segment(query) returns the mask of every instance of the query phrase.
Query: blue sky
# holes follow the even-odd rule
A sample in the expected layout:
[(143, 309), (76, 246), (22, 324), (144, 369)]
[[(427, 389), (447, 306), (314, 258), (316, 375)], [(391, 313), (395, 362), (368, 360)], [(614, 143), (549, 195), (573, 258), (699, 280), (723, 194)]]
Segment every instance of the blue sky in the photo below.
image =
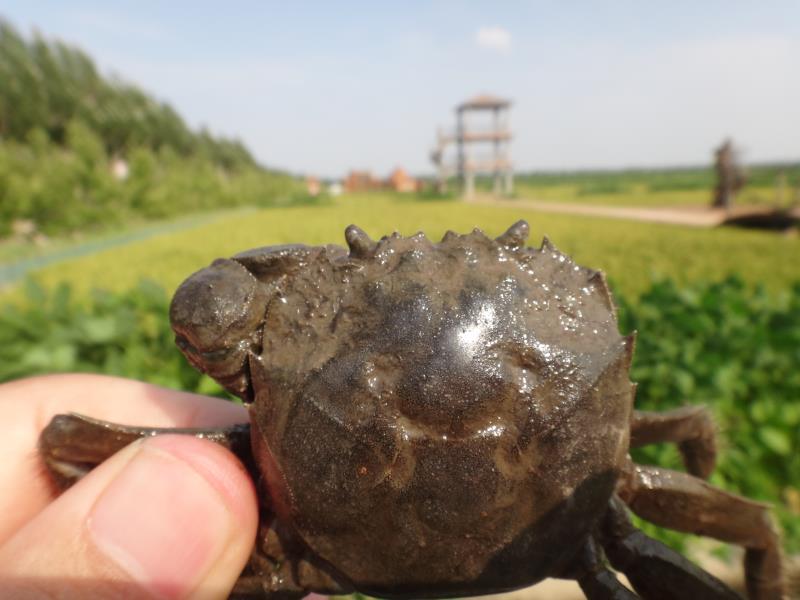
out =
[(712, 147), (731, 135), (748, 161), (800, 158), (800, 2), (675, 1), (658, 3), (623, 0), (603, 2), (458, 2), (447, 0), (424, 2), (185, 2), (35, 1), (0, 3), (0, 14), (28, 35), (34, 28), (87, 50), (106, 73), (115, 73), (174, 105), (193, 126), (205, 125), (215, 132), (241, 138), (263, 164), (299, 172), (339, 177), (352, 168), (367, 168), (381, 175), (398, 164), (416, 173), (432, 170), (428, 158), (437, 127), (452, 127), (456, 103), (483, 91), (512, 99), (511, 121), (515, 136), (511, 155), (518, 170), (699, 164), (710, 161)]

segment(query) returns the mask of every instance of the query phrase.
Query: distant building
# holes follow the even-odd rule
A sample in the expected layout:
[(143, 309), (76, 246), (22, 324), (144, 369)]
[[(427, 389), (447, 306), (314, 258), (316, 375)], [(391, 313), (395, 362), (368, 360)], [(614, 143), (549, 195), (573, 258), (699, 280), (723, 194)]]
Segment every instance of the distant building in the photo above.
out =
[(351, 171), (344, 181), (344, 188), (348, 193), (384, 190), (390, 190), (405, 193), (418, 191), (420, 183), (406, 172), (403, 168), (399, 167), (392, 171), (388, 178), (384, 180), (374, 177), (370, 171)]
[(356, 192), (374, 191), (382, 188), (382, 182), (374, 177), (369, 171), (351, 171), (344, 180), (344, 190), (349, 193)]
[(419, 188), (419, 184), (417, 180), (412, 177), (402, 168), (398, 166), (390, 175), (387, 182), (389, 188), (395, 191), (405, 193), (416, 192)]

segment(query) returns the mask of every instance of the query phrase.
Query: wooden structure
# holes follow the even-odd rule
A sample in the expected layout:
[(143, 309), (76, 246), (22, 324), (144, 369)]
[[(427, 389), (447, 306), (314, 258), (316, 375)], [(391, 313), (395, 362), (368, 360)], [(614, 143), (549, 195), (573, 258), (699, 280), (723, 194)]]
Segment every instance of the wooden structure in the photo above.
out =
[[(444, 191), (447, 179), (454, 174), (459, 177), (465, 197), (473, 197), (475, 190), (475, 179), (477, 174), (490, 174), (493, 178), (493, 192), (497, 195), (503, 194), (508, 195), (513, 192), (513, 172), (509, 149), (511, 138), (508, 116), (511, 101), (484, 94), (475, 97), (456, 106), (456, 128), (454, 133), (448, 134), (438, 131), (437, 147), (431, 152), (431, 158), (437, 168), (438, 184), (440, 191)], [(455, 144), (455, 164), (448, 163), (445, 157), (447, 146)]]

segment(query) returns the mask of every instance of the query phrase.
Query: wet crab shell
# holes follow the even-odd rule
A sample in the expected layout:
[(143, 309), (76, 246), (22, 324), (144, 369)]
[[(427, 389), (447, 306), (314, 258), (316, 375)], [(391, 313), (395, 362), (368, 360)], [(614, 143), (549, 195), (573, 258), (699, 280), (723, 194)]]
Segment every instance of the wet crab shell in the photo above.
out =
[(429, 595), (448, 596), (479, 588), (485, 592), (517, 588), (555, 574), (569, 560), (607, 504), (627, 450), (634, 389), (628, 378), (633, 340), (619, 335), (613, 303), (602, 275), (578, 266), (546, 241), (539, 250), (524, 247), (527, 225), (521, 222), (495, 241), (476, 230), (466, 236), (449, 233), (436, 245), (421, 234), (406, 238), (395, 234), (374, 243), (355, 227), (346, 231), (350, 252), (338, 247), (276, 247), (257, 250), (217, 263), (186, 281), (173, 301), (172, 320), (182, 347), (191, 361), (251, 402), (253, 449), (275, 513), (319, 556), (362, 591), (385, 596), (419, 590)]

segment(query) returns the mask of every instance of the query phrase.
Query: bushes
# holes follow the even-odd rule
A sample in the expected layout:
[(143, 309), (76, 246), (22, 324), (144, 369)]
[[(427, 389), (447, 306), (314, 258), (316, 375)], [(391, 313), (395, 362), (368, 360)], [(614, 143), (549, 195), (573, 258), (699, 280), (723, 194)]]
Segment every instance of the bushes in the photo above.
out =
[(145, 147), (133, 148), (128, 155), (129, 172), (125, 179), (119, 180), (113, 176), (100, 138), (81, 121), (72, 121), (67, 125), (65, 146), (54, 145), (41, 129), (32, 130), (27, 143), (8, 142), (0, 143), (0, 237), (8, 234), (14, 219), (25, 219), (33, 222), (37, 230), (48, 235), (56, 235), (80, 230), (104, 228), (134, 219), (157, 218), (209, 209), (243, 205), (267, 205), (298, 198), (302, 186), (289, 176), (273, 173), (251, 166), (243, 166), (234, 171), (227, 171), (202, 155), (182, 157), (167, 147), (155, 152)]
[(26, 376), (59, 372), (94, 372), (135, 378), (178, 389), (224, 395), (219, 386), (192, 369), (175, 347), (168, 321), (168, 298), (163, 289), (144, 281), (124, 295), (96, 291), (89, 302), (75, 301), (66, 283), (48, 294), (35, 284), (28, 284), (26, 306), (6, 306), (0, 313), (0, 382)]
[(227, 170), (245, 166), (255, 167), (255, 162), (245, 147), (237, 141), (218, 138), (210, 135), (207, 131), (192, 132), (173, 108), (132, 85), (101, 75), (90, 57), (80, 50), (58, 41), (48, 41), (37, 33), (30, 39), (23, 38), (11, 25), (0, 18), (0, 139), (25, 142), (33, 130), (41, 130), (54, 144), (63, 145), (69, 136), (69, 124), (75, 121), (83, 122), (97, 138), (107, 155), (126, 154), (131, 148), (142, 147), (157, 151), (167, 147), (181, 156), (198, 155)]
[[(102, 77), (87, 54), (59, 42), (49, 42), (38, 35), (28, 41), (0, 18), (0, 239), (10, 233), (14, 220), (32, 221), (37, 232), (54, 235), (124, 223), (133, 218), (154, 218), (206, 209), (248, 204), (261, 205), (283, 201), (297, 196), (301, 186), (288, 175), (260, 169), (241, 142), (212, 137), (207, 131), (192, 132), (176, 112), (135, 87)], [(111, 173), (111, 162), (115, 157), (129, 161), (130, 176), (119, 181)]]
[[(638, 383), (637, 406), (644, 409), (662, 410), (686, 404), (707, 404), (712, 410), (718, 423), (720, 448), (719, 464), (712, 478), (712, 483), (756, 499), (775, 503), (792, 551), (800, 550), (800, 379), (800, 281), (781, 298), (770, 297), (761, 289), (749, 290), (735, 277), (717, 283), (680, 288), (668, 279), (655, 284), (633, 305), (622, 303), (621, 326), (623, 330), (638, 330), (639, 334), (631, 378)], [(635, 459), (678, 468), (680, 462), (674, 446), (666, 445), (636, 452)]]
[[(800, 551), (800, 380), (800, 281), (781, 297), (748, 288), (735, 278), (716, 283), (700, 283), (681, 288), (668, 279), (654, 284), (633, 303), (621, 300), (620, 317), (622, 331), (639, 330), (637, 348), (631, 378), (638, 383), (637, 408), (663, 410), (685, 404), (707, 404), (715, 415), (720, 431), (720, 461), (712, 480), (713, 484), (774, 504), (785, 532), (787, 549)], [(0, 381), (35, 374), (63, 371), (91, 371), (132, 377), (175, 388), (224, 395), (218, 386), (189, 367), (174, 345), (168, 322), (168, 299), (163, 289), (153, 284), (144, 283), (125, 294), (96, 292), (89, 303), (75, 300), (64, 285), (47, 294), (33, 284), (28, 287), (28, 301), (24, 307), (6, 307), (0, 314)], [(674, 445), (666, 444), (635, 452), (635, 460), (680, 469), (680, 461)], [(670, 533), (666, 539), (680, 543), (680, 538)]]

